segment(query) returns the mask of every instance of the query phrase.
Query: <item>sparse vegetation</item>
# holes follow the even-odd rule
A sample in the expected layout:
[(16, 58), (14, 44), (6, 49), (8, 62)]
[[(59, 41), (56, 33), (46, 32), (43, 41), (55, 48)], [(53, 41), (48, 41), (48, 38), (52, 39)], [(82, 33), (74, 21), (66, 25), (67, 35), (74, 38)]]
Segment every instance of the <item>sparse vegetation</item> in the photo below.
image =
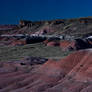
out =
[(67, 29), (73, 25), (74, 24), (70, 24), (68, 25), (63, 28), (64, 30)]
[(68, 51), (64, 52), (65, 51), (62, 51), (60, 47), (48, 47), (41, 43), (36, 43), (38, 44), (33, 44), (21, 46), (17, 46), (13, 47), (8, 46), (0, 47), (0, 61), (4, 61), (15, 60), (20, 60), (20, 59), (25, 57), (26, 56), (32, 56), (43, 57), (53, 59), (59, 59), (63, 57), (64, 56), (68, 55), (70, 53)]

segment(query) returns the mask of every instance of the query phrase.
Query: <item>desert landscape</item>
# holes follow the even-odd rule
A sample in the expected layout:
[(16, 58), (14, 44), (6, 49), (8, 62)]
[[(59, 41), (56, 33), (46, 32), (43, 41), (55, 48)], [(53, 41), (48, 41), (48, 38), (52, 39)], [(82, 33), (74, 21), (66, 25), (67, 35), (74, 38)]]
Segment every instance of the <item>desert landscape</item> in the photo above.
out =
[(92, 92), (92, 17), (80, 17), (82, 18), (62, 19), (53, 20), (45, 21), (38, 21), (20, 20), (18, 25), (0, 25), (0, 92)]

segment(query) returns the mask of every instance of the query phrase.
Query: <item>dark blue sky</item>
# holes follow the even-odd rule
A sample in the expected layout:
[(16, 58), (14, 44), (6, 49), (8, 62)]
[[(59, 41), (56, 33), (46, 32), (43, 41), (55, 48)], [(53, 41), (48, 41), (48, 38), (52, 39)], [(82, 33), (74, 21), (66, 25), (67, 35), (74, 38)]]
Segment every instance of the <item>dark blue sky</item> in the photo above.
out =
[(55, 19), (70, 18), (81, 17), (92, 16), (92, 0), (0, 0), (0, 24), (17, 24), (20, 19), (33, 20), (33, 21), (38, 20), (44, 20)]

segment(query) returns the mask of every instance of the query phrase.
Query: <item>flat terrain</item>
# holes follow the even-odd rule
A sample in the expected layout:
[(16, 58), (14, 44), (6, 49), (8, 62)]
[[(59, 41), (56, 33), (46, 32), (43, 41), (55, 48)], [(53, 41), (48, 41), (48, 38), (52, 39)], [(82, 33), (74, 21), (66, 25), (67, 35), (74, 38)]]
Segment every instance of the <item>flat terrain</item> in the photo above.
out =
[(41, 43), (36, 43), (38, 44), (30, 44), (22, 46), (6, 46), (0, 47), (0, 61), (4, 61), (17, 60), (21, 60), (19, 59), (23, 58), (27, 56), (31, 56), (42, 57), (50, 59), (59, 59), (69, 54), (71, 52), (67, 51), (61, 51), (63, 50), (59, 47), (57, 47), (51, 46), (53, 47), (47, 46), (45, 46), (45, 45)]

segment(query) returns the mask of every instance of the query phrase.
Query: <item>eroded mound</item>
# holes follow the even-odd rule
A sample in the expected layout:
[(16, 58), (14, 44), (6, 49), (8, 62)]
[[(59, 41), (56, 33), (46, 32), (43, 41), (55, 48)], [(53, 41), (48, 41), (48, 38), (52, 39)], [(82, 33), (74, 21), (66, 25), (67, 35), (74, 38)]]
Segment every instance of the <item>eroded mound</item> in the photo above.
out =
[(52, 42), (47, 43), (47, 46), (60, 46), (60, 44), (61, 43), (57, 42), (52, 41)]
[[(2, 69), (3, 71), (8, 69), (12, 71), (6, 71), (4, 72), (0, 71), (0, 92), (91, 92), (92, 88), (92, 49), (88, 49), (88, 50), (79, 51), (75, 52), (64, 58), (58, 61), (48, 60), (45, 64), (41, 65), (30, 66), (30, 65), (21, 65), (17, 63), (10, 63), (6, 64), (2, 63), (0, 65), (0, 70)], [(12, 69), (15, 67), (15, 70)], [(17, 66), (18, 68), (18, 69), (16, 68)]]
[(57, 41), (59, 42), (53, 41), (49, 42), (45, 41), (44, 43), (48, 45), (46, 46), (58, 46), (63, 50), (74, 50), (75, 48), (75, 41), (64, 40), (62, 41)]

